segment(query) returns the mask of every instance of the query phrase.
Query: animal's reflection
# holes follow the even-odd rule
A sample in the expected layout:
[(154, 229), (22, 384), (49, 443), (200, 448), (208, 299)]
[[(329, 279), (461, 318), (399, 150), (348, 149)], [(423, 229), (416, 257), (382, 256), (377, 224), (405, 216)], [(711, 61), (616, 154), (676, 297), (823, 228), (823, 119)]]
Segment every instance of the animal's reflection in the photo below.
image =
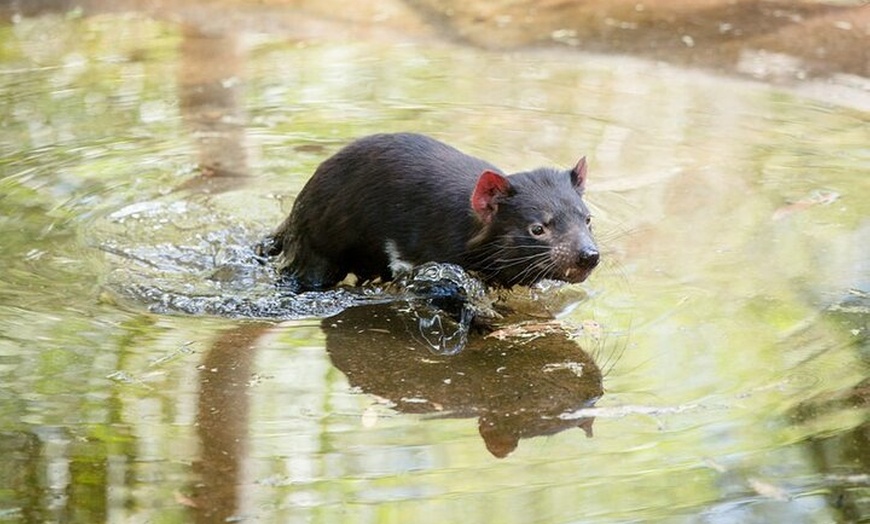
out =
[[(396, 410), (407, 413), (439, 413), (445, 417), (478, 417), (479, 430), (488, 450), (496, 457), (505, 457), (517, 447), (520, 439), (553, 434), (571, 428), (581, 428), (591, 437), (592, 418), (567, 420), (559, 416), (593, 404), (603, 393), (601, 372), (589, 355), (567, 336), (564, 330), (552, 329), (535, 333), (527, 331), (504, 340), (472, 334), (464, 350), (453, 355), (434, 352), (422, 336), (418, 317), (408, 314), (407, 304), (393, 303), (354, 307), (323, 321), (327, 350), (334, 365), (348, 377), (350, 384), (367, 393), (385, 398), (394, 403)], [(431, 328), (431, 318), (426, 327)]]

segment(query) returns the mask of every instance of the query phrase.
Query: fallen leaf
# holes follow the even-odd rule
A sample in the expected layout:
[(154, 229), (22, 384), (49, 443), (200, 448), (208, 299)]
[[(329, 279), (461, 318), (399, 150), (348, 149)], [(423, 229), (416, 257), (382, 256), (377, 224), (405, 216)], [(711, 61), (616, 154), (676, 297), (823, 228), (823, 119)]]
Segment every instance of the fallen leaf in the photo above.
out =
[(192, 508), (197, 508), (199, 507), (196, 501), (189, 497), (178, 491), (174, 491), (173, 494), (176, 502), (184, 506)]
[(816, 205), (828, 205), (839, 199), (840, 195), (839, 193), (832, 191), (819, 190), (815, 191), (805, 198), (779, 208), (772, 214), (772, 220), (777, 221), (797, 212), (805, 210)]
[(757, 493), (762, 496), (770, 499), (784, 502), (791, 500), (791, 496), (782, 488), (756, 478), (749, 478), (748, 482), (751, 488)]

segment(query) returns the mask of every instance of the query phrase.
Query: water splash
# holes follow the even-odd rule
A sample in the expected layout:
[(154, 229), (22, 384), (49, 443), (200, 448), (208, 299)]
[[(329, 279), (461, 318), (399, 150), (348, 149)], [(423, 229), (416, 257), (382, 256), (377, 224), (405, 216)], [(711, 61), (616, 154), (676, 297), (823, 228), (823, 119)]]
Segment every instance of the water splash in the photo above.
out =
[(454, 354), (465, 348), (470, 330), (499, 318), (483, 283), (455, 265), (427, 263), (401, 275), (394, 282), (295, 294), (281, 290), (279, 276), (273, 266), (257, 254), (255, 247), (264, 234), (259, 225), (239, 223), (237, 218), (224, 217), (207, 204), (173, 198), (137, 203), (108, 214), (93, 226), (94, 244), (109, 257), (112, 268), (104, 284), (108, 293), (122, 302), (160, 314), (208, 315), (235, 318), (251, 318), (280, 320), (331, 317), (350, 307), (376, 303), (392, 303), (417, 324), (420, 337), (435, 354)]

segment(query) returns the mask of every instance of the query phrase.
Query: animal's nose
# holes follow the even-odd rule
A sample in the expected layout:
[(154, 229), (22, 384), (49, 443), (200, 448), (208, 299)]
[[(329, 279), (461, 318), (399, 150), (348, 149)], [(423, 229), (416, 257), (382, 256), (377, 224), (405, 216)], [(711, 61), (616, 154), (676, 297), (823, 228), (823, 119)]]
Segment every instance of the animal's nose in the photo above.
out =
[(578, 264), (582, 267), (589, 269), (591, 269), (597, 266), (599, 262), (599, 253), (597, 249), (590, 247), (588, 247), (581, 250), (579, 254), (578, 260)]

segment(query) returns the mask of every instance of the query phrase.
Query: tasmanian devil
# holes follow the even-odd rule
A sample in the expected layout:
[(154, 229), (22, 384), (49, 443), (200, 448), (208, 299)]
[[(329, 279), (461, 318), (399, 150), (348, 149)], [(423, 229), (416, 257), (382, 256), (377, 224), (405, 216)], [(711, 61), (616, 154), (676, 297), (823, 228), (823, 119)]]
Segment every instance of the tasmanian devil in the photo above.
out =
[(582, 200), (587, 170), (585, 156), (571, 169), (541, 168), (508, 176), (493, 165), (429, 137), (414, 133), (376, 134), (355, 140), (322, 163), (301, 191), (288, 217), (265, 242), (263, 253), (277, 258), (277, 263), (290, 288), (295, 291), (318, 290), (334, 286), (352, 272), (362, 281), (377, 278), (388, 280), (400, 272), (429, 261), (453, 263), (479, 275), (486, 283), (499, 286), (530, 285), (544, 279), (583, 282), (599, 262), (599, 253), (590, 229), (590, 212)]

